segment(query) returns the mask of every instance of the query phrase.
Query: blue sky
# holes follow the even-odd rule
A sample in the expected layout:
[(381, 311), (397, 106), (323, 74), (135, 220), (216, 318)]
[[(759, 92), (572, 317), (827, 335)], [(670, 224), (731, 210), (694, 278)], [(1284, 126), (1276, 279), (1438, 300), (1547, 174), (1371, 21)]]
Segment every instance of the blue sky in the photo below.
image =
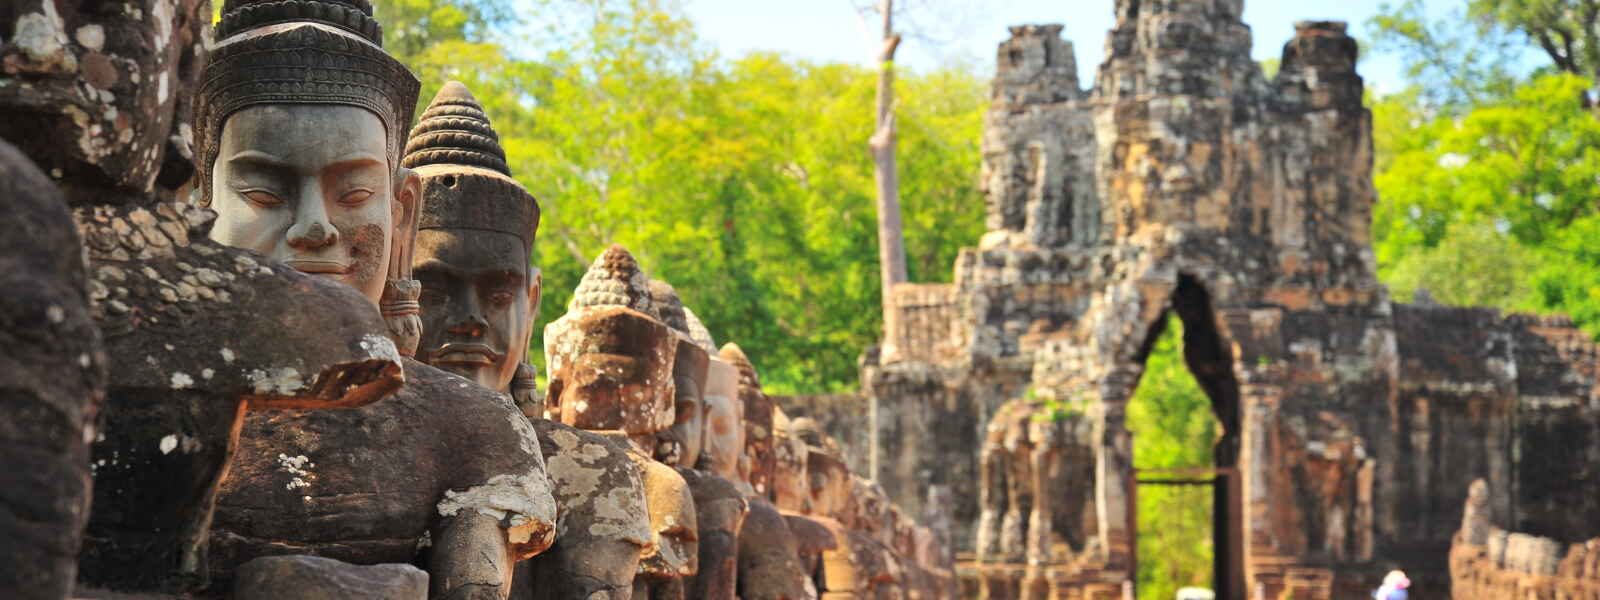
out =
[[(909, 24), (935, 39), (911, 39), (901, 46), (898, 61), (920, 71), (951, 63), (972, 65), (986, 72), (992, 68), (994, 48), (1007, 37), (1006, 25), (1029, 23), (1064, 23), (1063, 37), (1074, 43), (1081, 85), (1088, 86), (1101, 59), (1105, 33), (1113, 24), (1113, 0), (898, 0), (928, 7), (934, 18)], [(685, 7), (696, 24), (698, 35), (728, 57), (756, 50), (767, 50), (812, 60), (870, 63), (876, 45), (853, 8), (853, 0), (684, 0)], [(1253, 56), (1258, 59), (1279, 57), (1283, 43), (1293, 35), (1293, 22), (1304, 19), (1332, 19), (1350, 22), (1351, 33), (1359, 38), (1366, 38), (1366, 21), (1378, 12), (1383, 0), (1306, 1), (1302, 0), (1245, 0), (1245, 22), (1253, 28)], [(1359, 68), (1369, 87), (1381, 93), (1403, 88), (1402, 69), (1397, 57), (1380, 53), (1364, 57)], [(1431, 17), (1439, 18), (1464, 5), (1465, 0), (1424, 0)]]

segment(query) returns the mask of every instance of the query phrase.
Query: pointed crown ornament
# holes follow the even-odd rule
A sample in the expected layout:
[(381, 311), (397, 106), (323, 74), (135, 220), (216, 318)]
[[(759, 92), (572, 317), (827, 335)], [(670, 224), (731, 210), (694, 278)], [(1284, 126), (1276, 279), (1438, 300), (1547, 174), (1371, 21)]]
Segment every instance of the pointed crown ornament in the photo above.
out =
[(423, 113), (406, 146), (403, 166), (415, 170), (422, 178), (422, 206), (419, 218), (419, 229), (461, 229), (499, 232), (517, 236), (531, 252), (540, 216), (537, 199), (512, 177), (497, 134), (479, 103), (465, 85), (452, 80), (443, 86)]
[(222, 127), (228, 117), (241, 109), (260, 104), (330, 104), (356, 106), (373, 112), (385, 124), (390, 158), (397, 161), (415, 106), (421, 82), (401, 63), (382, 49), (382, 33), (369, 0), (226, 0), (215, 34), (216, 42), (201, 75), (194, 111), (201, 195), (209, 202), (212, 167), (215, 163)]

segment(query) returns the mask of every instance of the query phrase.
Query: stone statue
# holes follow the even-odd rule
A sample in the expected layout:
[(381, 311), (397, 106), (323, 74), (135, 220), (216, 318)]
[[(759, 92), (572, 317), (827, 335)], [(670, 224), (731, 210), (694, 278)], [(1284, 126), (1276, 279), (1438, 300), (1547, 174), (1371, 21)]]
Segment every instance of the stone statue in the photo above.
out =
[[(511, 392), (516, 379), (530, 374), (524, 367), (527, 342), (531, 338), (542, 289), (542, 276), (529, 262), (541, 211), (535, 198), (511, 177), (498, 137), (480, 105), (463, 84), (451, 80), (439, 91), (410, 135), (403, 164), (421, 179), (422, 201), (414, 260), (415, 275), (422, 284), (423, 340), (419, 359), (493, 390)], [(542, 407), (524, 407), (524, 412), (542, 417)]]
[(771, 479), (776, 468), (772, 436), (774, 405), (762, 390), (759, 377), (753, 365), (739, 346), (729, 342), (720, 349), (720, 356), (735, 367), (739, 374), (739, 399), (743, 409), (744, 451), (739, 463), (742, 482), (748, 484), (749, 512), (739, 539), (739, 597), (746, 599), (794, 599), (806, 597), (806, 574), (799, 560), (799, 551), (783, 517), (772, 503)]
[[(682, 303), (672, 285), (653, 279), (649, 284), (652, 297), (665, 323), (676, 332), (677, 348), (674, 365), (675, 395), (675, 421), (665, 440), (658, 448), (658, 458), (674, 466), (687, 483), (694, 499), (698, 526), (698, 574), (686, 580), (686, 592), (690, 598), (713, 600), (735, 600), (737, 593), (738, 538), (749, 509), (745, 494), (734, 482), (714, 472), (693, 468), (704, 454), (706, 431), (706, 405), (704, 393), (715, 347), (703, 325)], [(737, 458), (724, 457), (736, 465)]]
[[(473, 381), (491, 390), (515, 394), (519, 378), (527, 376), (525, 357), (542, 291), (539, 271), (529, 265), (539, 217), (537, 200), (510, 176), (497, 135), (477, 101), (463, 84), (451, 81), (438, 92), (414, 129), (402, 164), (420, 176), (423, 199), (413, 269), (424, 290), (421, 297), (424, 338), (417, 354), (422, 360)], [(599, 435), (542, 419), (543, 407), (522, 400), (520, 409), (534, 423), (557, 505), (556, 542), (547, 552), (517, 565), (512, 597), (580, 600), (594, 597), (627, 598), (641, 553), (651, 542), (640, 471), (623, 448)]]
[(413, 112), (420, 83), (401, 63), (383, 51), (381, 30), (368, 3), (331, 0), (228, 0), (216, 28), (216, 44), (201, 77), (195, 116), (200, 191), (219, 215), (210, 238), (225, 245), (249, 249), (303, 272), (325, 276), (351, 285), (378, 304), (403, 355), (412, 355), (420, 338), (419, 285), (409, 278), (420, 191), (420, 178), (399, 164), (406, 127)]
[[(819, 558), (820, 583), (819, 588), (820, 598), (827, 600), (845, 600), (864, 596), (868, 588), (854, 548), (855, 540), (841, 520), (850, 508), (851, 476), (845, 463), (834, 450), (828, 448), (815, 425), (810, 419), (800, 418), (791, 423), (793, 434), (807, 444), (806, 472), (809, 485), (807, 504), (810, 510), (808, 524), (815, 524), (823, 529), (826, 535), (825, 542), (817, 545), (821, 552)], [(821, 537), (810, 533), (806, 538)]]
[[(366, 2), (236, 0), (225, 4), (210, 62), (202, 74), (196, 111), (201, 194), (220, 213), (211, 238), (257, 251), (303, 272), (351, 286), (381, 311), (397, 344), (415, 346), (421, 336), (417, 285), (409, 277), (422, 180), (401, 164), (400, 146), (415, 103), (417, 80), (381, 48), (381, 32)], [(360, 564), (415, 561), (427, 566), (433, 597), (508, 594), (515, 562), (538, 554), (553, 542), (556, 512), (537, 435), (531, 425), (505, 396), (416, 361), (404, 361), (406, 384), (393, 398), (352, 411), (286, 411), (247, 420), (221, 496), (211, 539), (214, 576), (225, 581), (239, 563), (266, 554), (313, 554)]]
[(811, 516), (812, 506), (808, 472), (810, 447), (794, 428), (794, 422), (779, 408), (774, 409), (774, 444), (775, 466), (773, 478), (774, 504), (782, 516), (795, 542), (802, 570), (806, 575), (807, 595), (814, 597), (824, 588), (823, 561), (824, 553), (837, 549), (838, 545), (830, 529)]
[(11, 465), (0, 489), (0, 529), (9, 533), (0, 545), (0, 595), (13, 598), (61, 598), (69, 595), (75, 574), (78, 550), (90, 500), (89, 443), (96, 434), (93, 421), (105, 389), (105, 357), (89, 311), (86, 271), (79, 234), (57, 187), (14, 147), (0, 140), (0, 197), (8, 200), (11, 216), (0, 224), (0, 297), (0, 321), (13, 325), (4, 333), (13, 342), (0, 345), (0, 442), (0, 459)]
[[(0, 419), (26, 429), (31, 437), (67, 433), (67, 440), (30, 440), (33, 458), (18, 464), (57, 469), (38, 485), (11, 486), (50, 501), (49, 508), (19, 511), (39, 515), (38, 520), (11, 535), (1, 547), (20, 550), (29, 558), (5, 561), (27, 578), (20, 590), (0, 574), (0, 597), (61, 597), (71, 585), (70, 557), (77, 555), (79, 585), (135, 592), (190, 592), (205, 585), (205, 539), (219, 477), (237, 445), (232, 436), (247, 409), (350, 407), (377, 400), (401, 385), (401, 364), (377, 313), (349, 288), (255, 261), (250, 254), (202, 240), (212, 215), (173, 199), (174, 189), (192, 175), (188, 95), (204, 57), (200, 39), (210, 15), (209, 3), (134, 1), (106, 11), (96, 3), (25, 1), (8, 7), (0, 31), (29, 33), (6, 38), (0, 52), (0, 137), (18, 143), (26, 156), (0, 155), (5, 182), (34, 190), (9, 196), (28, 234), (4, 239), (51, 246), (29, 251), (36, 265), (67, 255), (80, 266), (63, 265), (53, 273), (69, 280), (87, 258), (88, 323), (66, 296), (42, 305), (44, 294), (72, 292), (35, 282), (6, 296), (44, 313), (40, 323), (52, 331), (48, 349), (27, 348), (32, 360), (48, 360), (64, 372), (43, 380), (64, 391), (106, 374), (103, 404), (87, 404), (93, 393), (36, 418)], [(81, 233), (81, 247), (33, 210), (44, 186), (59, 186)], [(38, 452), (76, 452), (78, 443), (93, 445), (64, 465)], [(35, 162), (56, 181), (47, 184), (29, 176)], [(92, 471), (94, 500), (88, 509), (84, 476)], [(80, 552), (75, 527), (88, 519)], [(19, 365), (7, 375), (22, 375), (34, 367)], [(92, 350), (97, 329), (105, 352)]]
[(679, 340), (658, 318), (646, 278), (631, 255), (620, 246), (612, 245), (594, 261), (577, 288), (567, 314), (545, 328), (545, 350), (550, 379), (546, 410), (567, 425), (594, 431), (628, 445), (629, 452), (642, 471), (655, 548), (642, 556), (634, 586), (634, 598), (683, 598), (683, 578), (697, 573), (697, 521), (693, 497), (683, 477), (674, 469), (653, 459), (660, 434), (673, 425), (673, 366)]

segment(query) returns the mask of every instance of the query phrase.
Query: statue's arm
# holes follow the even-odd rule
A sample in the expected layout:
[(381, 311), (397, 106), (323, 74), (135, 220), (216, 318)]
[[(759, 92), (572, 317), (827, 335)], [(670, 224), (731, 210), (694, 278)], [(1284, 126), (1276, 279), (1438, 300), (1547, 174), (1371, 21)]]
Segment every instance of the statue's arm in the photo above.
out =
[(432, 531), (433, 549), (429, 557), (430, 599), (464, 600), (472, 599), (499, 600), (509, 596), (515, 563), (505, 530), (497, 519), (473, 510), (463, 510), (454, 515), (441, 518)]

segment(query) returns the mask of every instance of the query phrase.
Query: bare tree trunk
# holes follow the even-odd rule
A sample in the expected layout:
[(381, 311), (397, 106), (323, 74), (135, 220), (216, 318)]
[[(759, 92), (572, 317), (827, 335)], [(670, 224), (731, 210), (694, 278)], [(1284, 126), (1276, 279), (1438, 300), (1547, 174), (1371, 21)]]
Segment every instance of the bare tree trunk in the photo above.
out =
[(888, 336), (892, 328), (891, 290), (895, 284), (905, 282), (907, 277), (896, 168), (893, 81), (894, 56), (901, 37), (893, 31), (893, 0), (881, 0), (879, 7), (882, 19), (882, 44), (879, 56), (879, 76), (876, 97), (876, 130), (868, 141), (874, 163), (874, 177), (876, 186), (883, 313), (886, 355), (893, 353), (893, 342)]

